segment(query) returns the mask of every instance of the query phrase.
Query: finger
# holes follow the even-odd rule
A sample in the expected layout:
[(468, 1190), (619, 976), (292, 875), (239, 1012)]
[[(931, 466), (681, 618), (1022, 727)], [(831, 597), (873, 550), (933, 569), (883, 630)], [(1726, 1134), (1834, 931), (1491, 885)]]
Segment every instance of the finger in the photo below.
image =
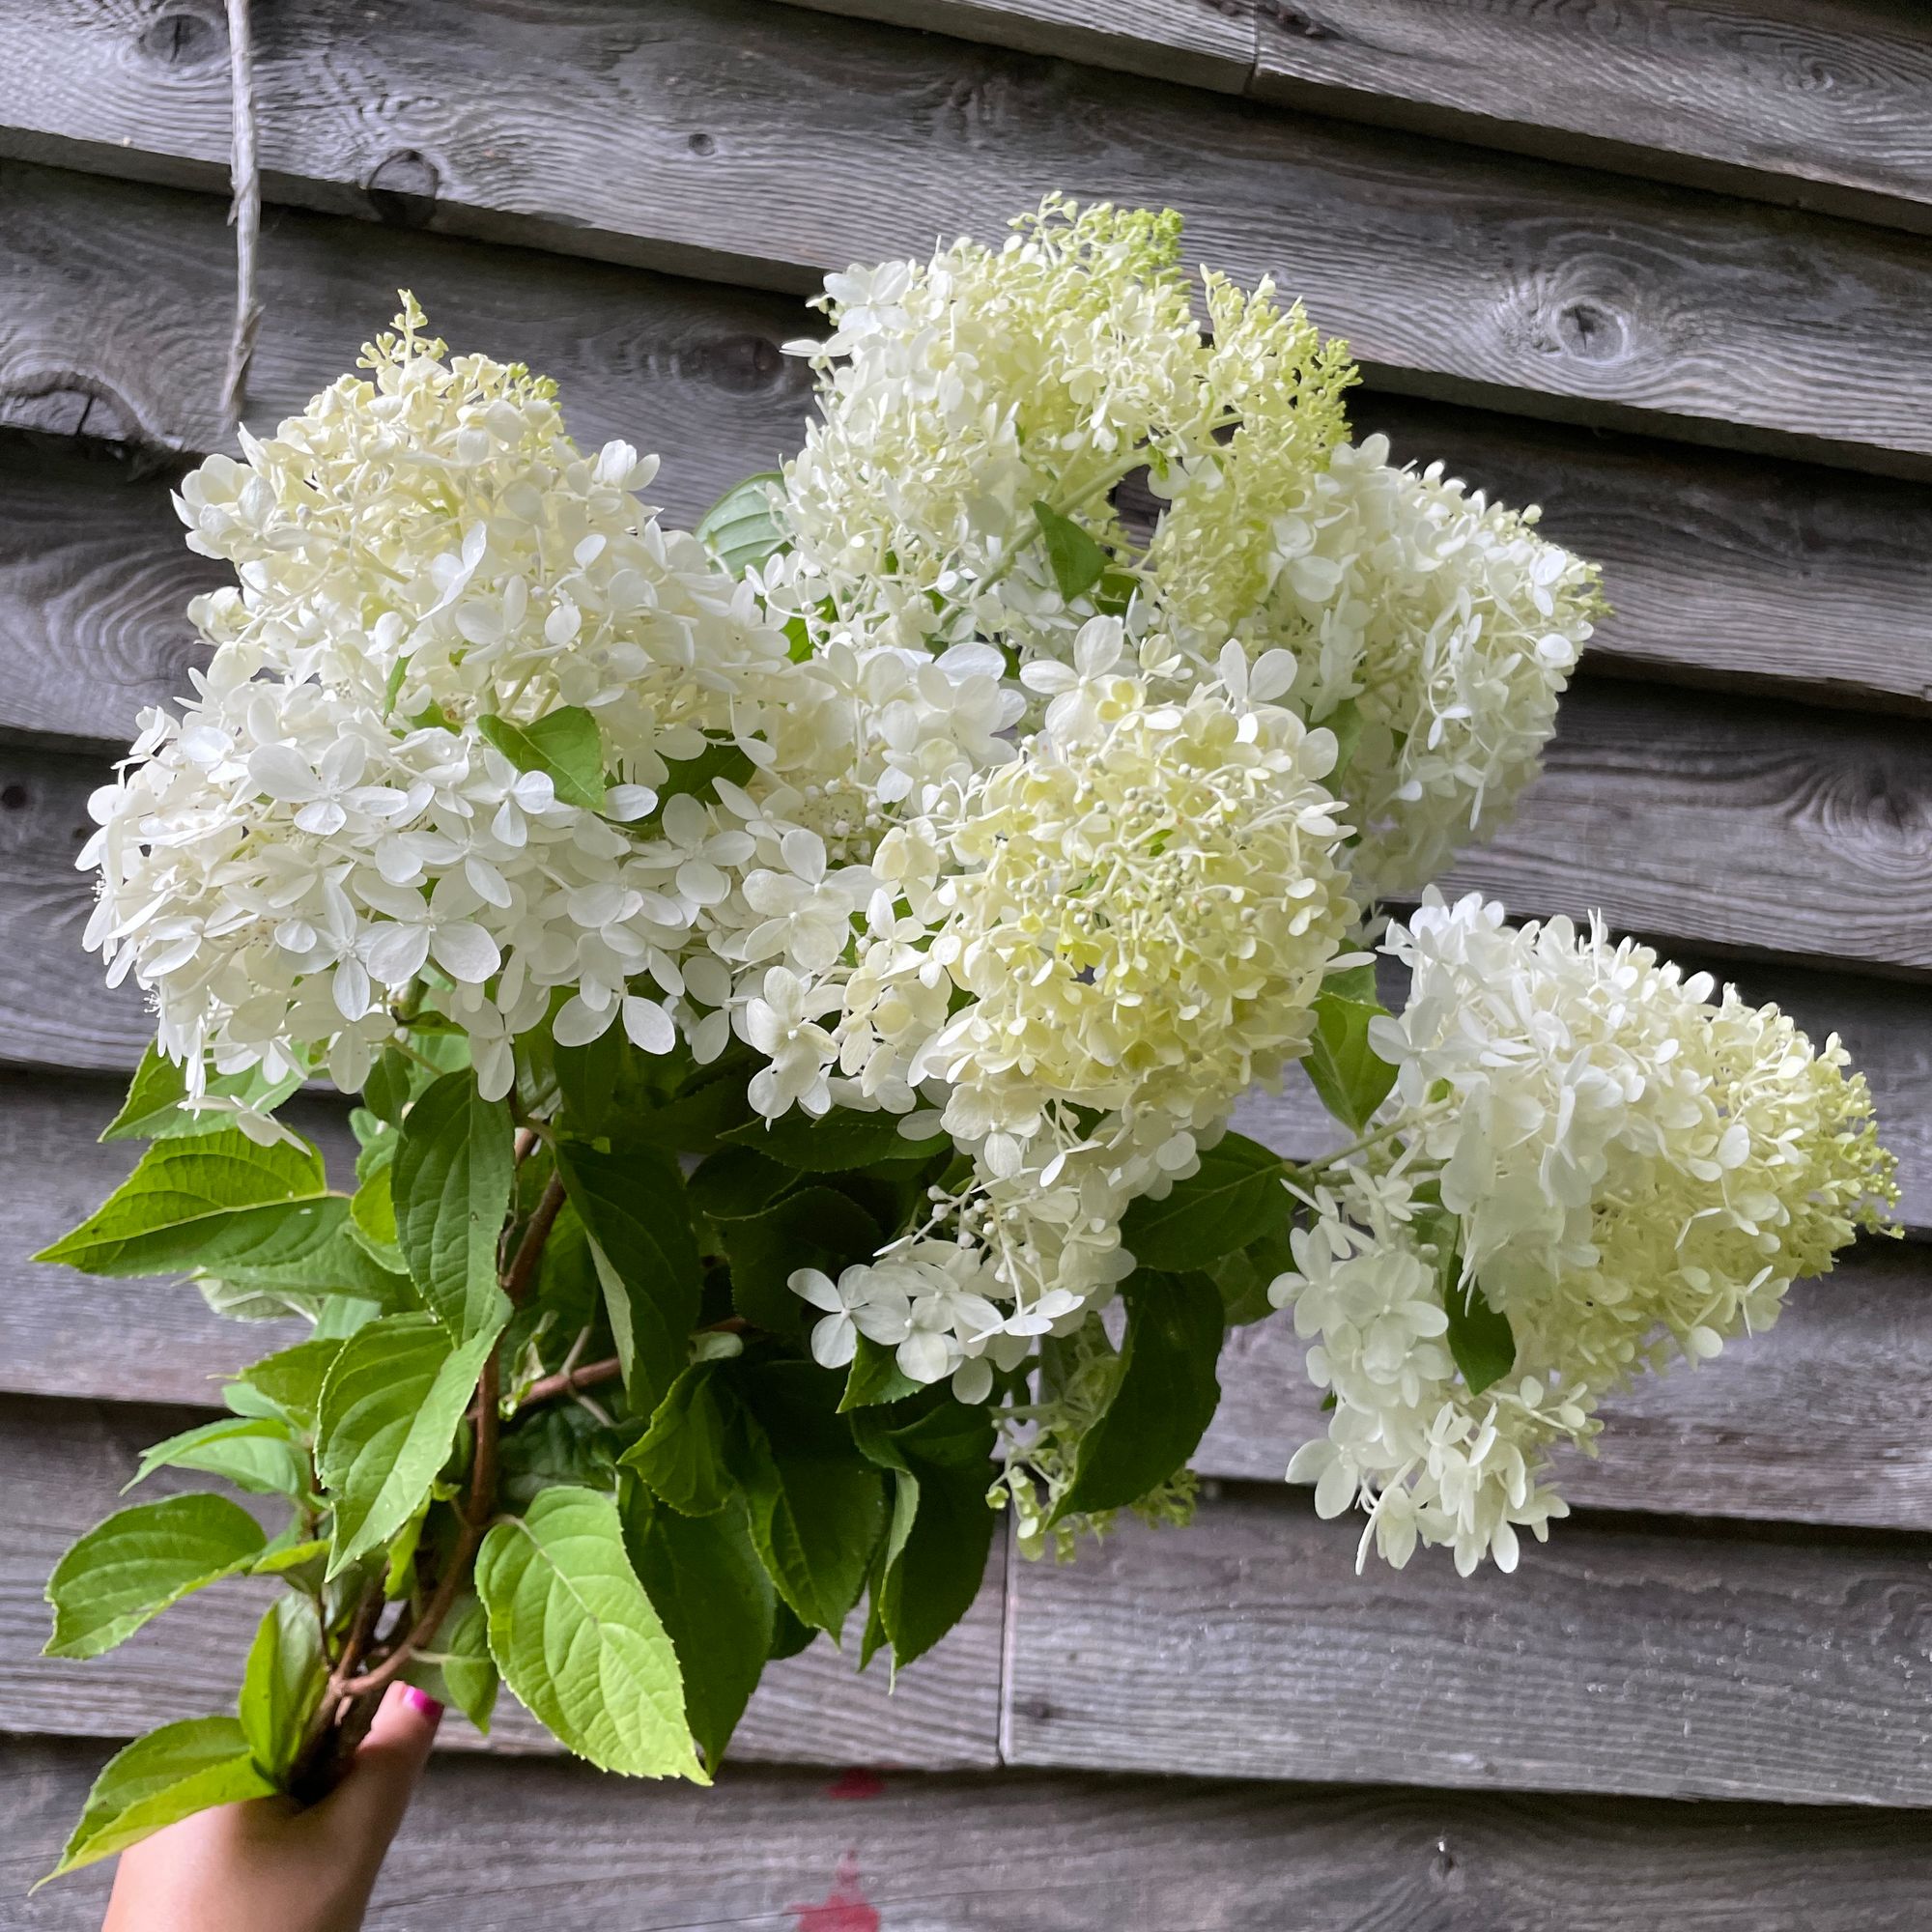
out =
[(398, 1683), (390, 1687), (342, 1782), (320, 1808), (329, 1813), (328, 1826), (331, 1836), (340, 1833), (344, 1842), (370, 1849), (378, 1861), (400, 1823), (430, 1753), (443, 1707), (415, 1688)]

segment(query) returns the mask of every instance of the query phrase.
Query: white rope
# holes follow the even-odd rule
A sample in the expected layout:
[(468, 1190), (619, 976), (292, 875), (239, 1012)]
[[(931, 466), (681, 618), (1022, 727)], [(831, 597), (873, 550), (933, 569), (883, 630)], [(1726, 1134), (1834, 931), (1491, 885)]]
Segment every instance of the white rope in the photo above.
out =
[(256, 250), (260, 224), (260, 194), (251, 34), (248, 0), (226, 0), (230, 50), (232, 128), (230, 221), (236, 231), (236, 298), (223, 392), (223, 410), (231, 429), (241, 421), (248, 373), (261, 314), (255, 292)]

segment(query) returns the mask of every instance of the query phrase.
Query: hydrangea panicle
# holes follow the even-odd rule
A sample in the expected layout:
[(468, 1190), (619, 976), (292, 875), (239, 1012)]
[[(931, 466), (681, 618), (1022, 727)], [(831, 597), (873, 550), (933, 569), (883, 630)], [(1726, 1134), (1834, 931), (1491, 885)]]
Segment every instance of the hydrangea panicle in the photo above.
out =
[[(1500, 906), (1472, 895), (1449, 906), (1432, 892), (1407, 923), (1391, 926), (1385, 947), (1412, 975), (1405, 1011), (1372, 1023), (1371, 1040), (1397, 1072), (1372, 1146), (1332, 1171), (1293, 1237), (1295, 1265), (1272, 1290), (1311, 1342), (1309, 1374), (1337, 1399), (1328, 1439), (1298, 1451), (1290, 1475), (1315, 1481), (1323, 1515), (1365, 1499), (1378, 1547), (1399, 1564), (1417, 1541), (1451, 1544), (1464, 1573), (1487, 1554), (1513, 1568), (1519, 1527), (1538, 1533), (1561, 1507), (1547, 1481), (1549, 1445), (1594, 1441), (1599, 1402), (1639, 1375), (1714, 1357), (1730, 1338), (1771, 1325), (1793, 1280), (1821, 1273), (1860, 1232), (1880, 1230), (1896, 1196), (1892, 1157), (1878, 1144), (1867, 1088), (1834, 1036), (1816, 1048), (1776, 1007), (1756, 1008), (1628, 940), (1611, 943), (1600, 919), (1581, 934), (1565, 918), (1510, 928)], [(1475, 1294), (1508, 1321), (1516, 1359), (1497, 1381), (1472, 1391), (1445, 1341), (1459, 1297)]]

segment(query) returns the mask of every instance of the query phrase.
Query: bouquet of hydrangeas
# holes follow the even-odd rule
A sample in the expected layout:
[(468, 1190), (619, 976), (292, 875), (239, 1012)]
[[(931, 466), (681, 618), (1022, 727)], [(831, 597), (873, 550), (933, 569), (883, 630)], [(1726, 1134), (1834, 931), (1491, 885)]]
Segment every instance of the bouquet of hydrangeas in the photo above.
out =
[[(103, 1275), (186, 1271), (225, 1315), (305, 1315), (313, 1335), (236, 1374), (224, 1416), (154, 1447), (140, 1468), (195, 1470), (242, 1489), (135, 1503), (79, 1540), (54, 1573), (52, 1655), (88, 1658), (220, 1578), (277, 1577), (232, 1716), (170, 1723), (103, 1772), (62, 1866), (83, 1864), (202, 1804), (326, 1785), (390, 1681), (417, 1682), (487, 1726), (499, 1679), (573, 1751), (618, 1772), (707, 1777), (765, 1664), (857, 1621), (857, 1660), (919, 1658), (973, 1602), (1002, 1508), (1028, 1555), (1105, 1530), (1116, 1512), (1183, 1521), (1226, 1327), (1290, 1311), (1332, 1419), (1288, 1466), (1392, 1563), (1443, 1544), (1464, 1573), (1562, 1515), (1549, 1452), (1592, 1445), (1605, 1394), (1759, 1325), (1894, 1198), (1862, 1080), (1780, 1015), (1567, 919), (1512, 928), (1496, 906), (1429, 889), (1455, 850), (1500, 825), (1529, 779), (1599, 603), (1595, 573), (1514, 512), (1348, 437), (1349, 357), (1272, 293), (1182, 273), (1175, 216), (1048, 203), (1007, 240), (831, 278), (817, 419), (798, 455), (679, 534), (638, 499), (657, 466), (622, 442), (580, 452), (544, 379), (429, 340), (415, 304), (302, 414), (191, 474), (177, 499), (193, 546), (240, 578), (193, 608), (213, 654), (179, 717), (156, 712), (93, 808), (100, 892), (88, 939), (154, 1002), (158, 1035), (109, 1134), (151, 1143), (125, 1185), (44, 1258)], [(1306, 1076), (1336, 1118), (1340, 1151), (1296, 1163), (1228, 1128), (1244, 1094)], [(358, 1095), (353, 1186), (276, 1110), (319, 1077)], [(1407, 983), (1400, 1013), (1378, 999), (1377, 953)]]

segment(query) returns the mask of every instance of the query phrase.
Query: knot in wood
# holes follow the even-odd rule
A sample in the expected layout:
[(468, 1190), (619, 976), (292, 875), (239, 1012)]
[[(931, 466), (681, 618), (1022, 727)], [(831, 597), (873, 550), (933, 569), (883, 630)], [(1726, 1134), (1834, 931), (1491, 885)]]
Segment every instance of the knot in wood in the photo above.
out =
[(421, 227), (432, 218), (440, 183), (440, 171), (434, 161), (415, 149), (402, 149), (388, 156), (372, 170), (364, 187), (375, 217), (386, 224), (407, 227)]
[(145, 59), (160, 67), (177, 71), (199, 69), (226, 58), (228, 38), (225, 15), (176, 8), (152, 20), (135, 39), (135, 50)]
[(771, 338), (745, 332), (703, 343), (678, 354), (677, 361), (680, 371), (728, 393), (749, 394), (763, 392), (803, 375), (803, 365), (792, 362)]
[(1586, 299), (1568, 302), (1557, 316), (1557, 333), (1564, 349), (1580, 359), (1601, 363), (1618, 359), (1625, 352), (1627, 332), (1623, 320), (1612, 311)]
[(1296, 8), (1284, 4), (1279, 0), (1264, 0), (1262, 15), (1282, 32), (1313, 41), (1323, 41), (1341, 38), (1335, 30), (1322, 21)]

